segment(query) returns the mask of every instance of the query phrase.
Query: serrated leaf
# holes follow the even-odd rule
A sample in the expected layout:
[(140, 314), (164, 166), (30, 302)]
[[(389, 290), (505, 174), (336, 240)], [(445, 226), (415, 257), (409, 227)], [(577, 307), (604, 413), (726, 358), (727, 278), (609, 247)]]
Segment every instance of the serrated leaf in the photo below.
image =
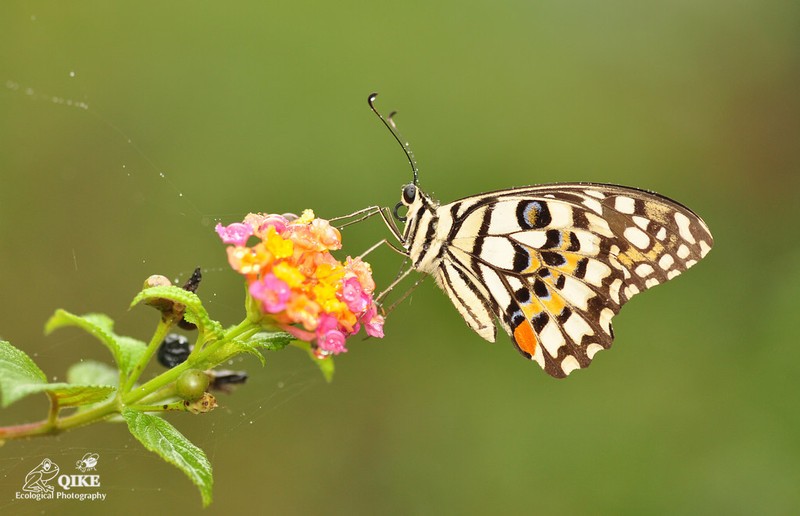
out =
[(17, 399), (35, 393), (47, 393), (54, 397), (59, 408), (81, 406), (96, 403), (107, 399), (112, 393), (116, 391), (116, 387), (112, 386), (88, 385), (77, 385), (59, 382), (57, 383), (35, 383), (17, 384), (15, 391), (18, 395)]
[(188, 291), (176, 286), (157, 286), (144, 289), (133, 299), (130, 306), (132, 307), (143, 301), (166, 299), (182, 305), (185, 307), (184, 317), (187, 321), (196, 325), (206, 334), (208, 339), (215, 335), (218, 339), (223, 335), (222, 325), (218, 322), (211, 319), (203, 306), (199, 297), (192, 292)]
[(211, 465), (203, 451), (192, 443), (168, 422), (161, 418), (131, 409), (124, 409), (122, 415), (126, 421), (131, 434), (149, 450), (159, 455), (166, 461), (174, 465), (183, 471), (199, 489), (204, 507), (210, 504), (212, 499), (213, 478)]
[(30, 387), (47, 383), (46, 376), (27, 354), (5, 341), (0, 341), (0, 389), (2, 397), (2, 406), (5, 407), (31, 393)]
[(74, 364), (67, 370), (67, 382), (71, 384), (94, 385), (107, 385), (118, 386), (119, 376), (118, 370), (102, 362), (90, 360), (84, 360), (84, 361)]
[(109, 318), (100, 314), (88, 314), (84, 316), (79, 316), (58, 308), (46, 323), (45, 328), (45, 334), (48, 335), (57, 329), (70, 326), (79, 327), (94, 336), (108, 348), (117, 363), (120, 364), (121, 358), (121, 353), (117, 342), (108, 325)]
[(198, 367), (213, 367), (241, 353), (248, 353), (254, 355), (261, 361), (262, 365), (266, 363), (261, 351), (266, 350), (280, 350), (296, 338), (286, 332), (262, 332), (248, 338), (247, 340), (237, 339), (233, 339), (224, 343), (217, 348), (212, 355), (208, 356), (203, 362), (197, 364)]
[[(119, 377), (119, 371), (115, 368), (105, 363), (89, 360), (84, 361), (74, 364), (67, 370), (67, 382), (71, 384), (84, 385), (101, 385), (118, 387)], [(91, 403), (79, 407), (78, 410), (81, 411), (93, 408), (97, 404)]]
[(59, 407), (72, 407), (88, 405), (106, 400), (112, 394), (116, 391), (116, 387), (107, 385), (78, 385), (62, 383), (55, 383), (42, 386), (41, 390), (48, 393), (56, 398)]
[(119, 336), (115, 334), (114, 336), (119, 347), (121, 359), (118, 362), (123, 370), (125, 377), (129, 376), (131, 372), (139, 360), (146, 350), (147, 344), (134, 338), (125, 336)]
[(196, 313), (205, 311), (198, 296), (192, 292), (188, 291), (176, 286), (171, 285), (167, 286), (158, 286), (146, 288), (139, 292), (131, 302), (130, 308), (143, 301), (162, 299), (167, 299), (182, 304)]
[(100, 313), (91, 313), (81, 316), (86, 320), (92, 324), (100, 328), (110, 334), (113, 334), (114, 322), (110, 317), (104, 314)]
[(247, 341), (250, 344), (258, 348), (269, 351), (276, 351), (284, 348), (292, 342), (296, 338), (287, 332), (259, 332), (250, 337)]
[(254, 345), (247, 341), (243, 341), (235, 339), (230, 342), (240, 350), (237, 352), (246, 353), (252, 355), (259, 359), (262, 366), (266, 366), (266, 360), (258, 347)]
[(70, 326), (79, 327), (94, 336), (108, 348), (119, 368), (125, 376), (129, 374), (146, 348), (146, 344), (133, 338), (116, 335), (113, 331), (113, 320), (103, 314), (92, 313), (80, 316), (71, 313), (59, 308), (47, 322), (45, 326), (45, 333), (49, 334), (57, 329)]
[(114, 386), (86, 385), (69, 385), (54, 391), (47, 390), (51, 393), (56, 395), (60, 407), (82, 406), (100, 402), (106, 400), (118, 390)]
[(238, 339), (231, 341), (238, 349), (237, 353), (242, 352), (252, 354), (260, 360), (262, 366), (266, 364), (266, 360), (261, 352), (265, 350), (268, 351), (276, 351), (285, 348), (295, 337), (288, 333), (284, 332), (260, 332), (243, 341)]

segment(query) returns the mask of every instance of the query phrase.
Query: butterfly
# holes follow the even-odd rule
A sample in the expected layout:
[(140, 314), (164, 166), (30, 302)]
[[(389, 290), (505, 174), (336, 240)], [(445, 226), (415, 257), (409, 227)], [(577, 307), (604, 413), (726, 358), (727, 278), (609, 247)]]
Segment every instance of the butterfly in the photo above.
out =
[(596, 353), (611, 346), (614, 335), (611, 321), (625, 303), (640, 292), (674, 278), (706, 256), (714, 242), (706, 223), (686, 206), (659, 194), (631, 187), (596, 183), (559, 183), (507, 189), (472, 196), (441, 205), (418, 187), (418, 171), (412, 153), (399, 135), (390, 115), (387, 120), (373, 107), (375, 93), (369, 97), (370, 106), (390, 130), (405, 151), (414, 172), (414, 180), (402, 187), (401, 198), (390, 218), (385, 207), (379, 212), (402, 247), (396, 248), (410, 260), (412, 269), (432, 276), (474, 332), (492, 343), (497, 339), (497, 321), (523, 356), (534, 361), (553, 377), (562, 378), (577, 369), (589, 366)]

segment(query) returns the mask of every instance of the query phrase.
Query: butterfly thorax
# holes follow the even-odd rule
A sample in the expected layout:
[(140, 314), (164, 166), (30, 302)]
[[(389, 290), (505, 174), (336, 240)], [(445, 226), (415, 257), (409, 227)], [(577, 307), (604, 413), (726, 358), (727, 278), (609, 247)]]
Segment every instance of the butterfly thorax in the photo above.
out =
[(408, 206), (405, 225), (403, 246), (407, 251), (415, 269), (420, 272), (432, 275), (437, 269), (441, 260), (442, 253), (452, 226), (453, 221), (449, 214), (440, 214), (439, 203), (428, 196), (420, 190), (412, 204)]

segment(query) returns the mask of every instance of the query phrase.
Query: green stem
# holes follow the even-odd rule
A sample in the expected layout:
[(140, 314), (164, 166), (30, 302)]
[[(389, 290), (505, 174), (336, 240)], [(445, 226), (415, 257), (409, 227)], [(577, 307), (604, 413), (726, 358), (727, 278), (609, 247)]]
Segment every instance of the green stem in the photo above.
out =
[(186, 412), (188, 410), (185, 402), (183, 400), (165, 404), (159, 404), (153, 405), (141, 404), (129, 405), (128, 408), (143, 412), (153, 412), (176, 411), (181, 411)]
[(47, 395), (50, 402), (50, 408), (48, 414), (47, 422), (51, 425), (55, 425), (57, 420), (59, 409), (58, 399), (56, 395), (47, 391)]
[(115, 412), (120, 412), (120, 407), (115, 398), (107, 402), (90, 409), (78, 412), (69, 416), (58, 419), (52, 420), (51, 417), (52, 412), (48, 414), (48, 419), (32, 423), (4, 427), (0, 427), (0, 440), (25, 437), (30, 437), (58, 433), (62, 431), (87, 424), (103, 418)]
[(167, 371), (125, 394), (122, 395), (122, 403), (127, 406), (140, 400), (158, 390), (177, 380), (184, 371), (191, 369), (196, 361), (191, 361), (187, 361)]
[(30, 437), (54, 433), (54, 428), (51, 422), (47, 420), (39, 421), (40, 422), (28, 423), (4, 427), (0, 427), (0, 444), (4, 440), (25, 437)]
[(162, 318), (159, 323), (154, 334), (145, 351), (124, 383), (121, 387), (120, 392), (124, 394), (130, 391), (133, 386), (141, 375), (144, 369), (161, 343), (164, 339), (171, 328), (175, 324), (175, 320), (171, 318), (164, 319)]

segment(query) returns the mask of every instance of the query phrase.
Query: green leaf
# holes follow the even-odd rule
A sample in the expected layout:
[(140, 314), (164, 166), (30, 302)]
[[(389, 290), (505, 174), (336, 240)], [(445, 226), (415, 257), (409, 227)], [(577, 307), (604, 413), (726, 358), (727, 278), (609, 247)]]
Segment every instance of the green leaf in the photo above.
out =
[(176, 466), (184, 472), (200, 490), (203, 506), (211, 504), (213, 480), (211, 465), (203, 451), (192, 443), (168, 422), (161, 418), (131, 409), (124, 409), (122, 414), (132, 435), (143, 444), (145, 448), (159, 455), (166, 461)]
[(263, 366), (267, 363), (261, 351), (276, 351), (285, 348), (295, 337), (288, 333), (284, 332), (260, 332), (243, 341), (238, 339), (232, 341), (240, 351), (237, 352), (245, 352), (256, 356), (260, 361)]
[(329, 356), (324, 358), (320, 358), (315, 355), (314, 351), (308, 342), (297, 340), (295, 340), (290, 343), (294, 346), (305, 350), (311, 359), (318, 367), (324, 378), (328, 383), (332, 382), (334, 373), (334, 363), (333, 358)]
[(94, 336), (110, 350), (116, 362), (121, 365), (121, 352), (118, 344), (108, 323), (110, 319), (102, 314), (88, 314), (84, 316), (79, 316), (66, 311), (62, 309), (58, 309), (50, 319), (46, 322), (45, 329), (45, 334), (48, 335), (57, 329), (70, 326), (79, 327)]
[(210, 355), (202, 362), (198, 363), (197, 366), (202, 367), (215, 367), (219, 364), (233, 357), (242, 353), (248, 353), (253, 355), (259, 359), (264, 366), (266, 362), (261, 352), (262, 350), (279, 350), (287, 346), (291, 341), (295, 339), (292, 335), (284, 332), (260, 332), (250, 337), (246, 340), (236, 338), (226, 342), (221, 345)]
[(56, 397), (57, 401), (59, 407), (72, 407), (92, 404), (105, 400), (116, 391), (116, 387), (111, 386), (93, 385), (77, 385), (61, 383), (46, 384), (42, 390)]
[(199, 297), (193, 293), (176, 286), (159, 286), (143, 289), (133, 300), (130, 306), (132, 307), (143, 301), (147, 302), (153, 300), (166, 299), (185, 306), (185, 311), (184, 316), (188, 322), (195, 324), (208, 336), (213, 335), (220, 339), (223, 333), (222, 325), (218, 322), (211, 319), (208, 315)]
[(125, 377), (129, 376), (131, 372), (146, 350), (147, 344), (131, 337), (123, 336), (119, 336), (115, 334), (114, 336), (119, 347), (120, 353), (120, 359), (118, 363), (123, 370)]
[(67, 372), (67, 381), (71, 384), (96, 385), (109, 385), (118, 386), (119, 374), (118, 370), (104, 363), (91, 360), (86, 360), (72, 365)]
[(69, 384), (57, 389), (48, 389), (48, 392), (57, 396), (59, 407), (81, 406), (103, 401), (107, 399), (117, 391), (116, 387), (110, 386), (84, 385), (73, 385)]
[(56, 329), (70, 326), (79, 327), (94, 336), (109, 349), (120, 370), (124, 376), (128, 376), (142, 354), (146, 348), (146, 344), (133, 338), (116, 335), (113, 331), (113, 322), (107, 315), (92, 313), (81, 316), (59, 309), (47, 322), (45, 326), (45, 333), (50, 334)]
[(283, 349), (296, 338), (287, 332), (259, 332), (250, 337), (247, 341), (247, 343), (264, 350), (269, 351), (275, 351)]
[(5, 407), (35, 391), (31, 391), (29, 387), (48, 383), (46, 376), (27, 354), (5, 341), (0, 341), (0, 389), (2, 397), (2, 406)]
[(86, 385), (77, 385), (59, 382), (57, 383), (31, 384), (27, 384), (20, 386), (17, 390), (21, 393), (20, 397), (35, 393), (46, 392), (56, 399), (57, 404), (59, 408), (72, 407), (96, 403), (107, 399), (112, 393), (116, 391), (116, 387), (112, 386)]
[(246, 353), (254, 356), (260, 360), (262, 366), (266, 366), (266, 360), (258, 347), (254, 345), (247, 341), (243, 341), (238, 339), (233, 339), (235, 340), (230, 341), (231, 347), (236, 350), (233, 354)]
[[(85, 360), (71, 366), (67, 372), (67, 383), (75, 385), (109, 386), (118, 387), (119, 379), (119, 371), (115, 368), (105, 363), (89, 360)], [(79, 407), (78, 410), (82, 411), (90, 409), (97, 405), (97, 403), (87, 403)]]

